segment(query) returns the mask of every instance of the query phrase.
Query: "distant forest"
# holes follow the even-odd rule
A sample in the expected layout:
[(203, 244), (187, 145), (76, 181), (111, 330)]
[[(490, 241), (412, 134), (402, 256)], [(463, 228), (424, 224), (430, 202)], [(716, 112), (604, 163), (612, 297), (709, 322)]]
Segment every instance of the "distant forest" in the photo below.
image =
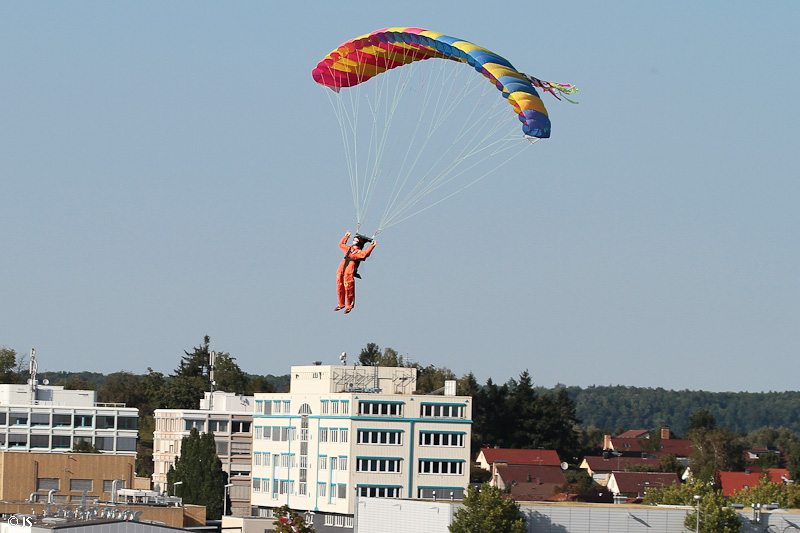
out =
[[(786, 428), (800, 435), (800, 391), (754, 393), (746, 392), (713, 392), (625, 386), (592, 386), (584, 388), (573, 386), (558, 385), (553, 388), (536, 387), (536, 392), (540, 394), (551, 394), (563, 388), (576, 406), (576, 414), (581, 420), (581, 427), (603, 429), (611, 434), (630, 429), (651, 429), (667, 425), (674, 435), (683, 435), (686, 431), (690, 416), (701, 409), (707, 409), (715, 418), (718, 425), (737, 433), (748, 433), (764, 427)], [(105, 383), (107, 375), (91, 372), (41, 372), (38, 379), (48, 379), (51, 385), (63, 385), (76, 378), (92, 385), (99, 390)], [(288, 391), (291, 377), (287, 374), (281, 376), (267, 375), (266, 380), (279, 392)]]

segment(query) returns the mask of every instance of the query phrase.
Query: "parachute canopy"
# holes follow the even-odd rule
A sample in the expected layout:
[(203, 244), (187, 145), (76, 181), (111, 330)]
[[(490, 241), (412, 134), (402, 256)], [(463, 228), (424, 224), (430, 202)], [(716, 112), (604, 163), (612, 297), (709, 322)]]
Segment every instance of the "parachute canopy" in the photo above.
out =
[[(433, 58), (449, 59), (469, 64), (493, 83), (513, 107), (523, 125), (523, 133), (531, 137), (546, 138), (550, 136), (551, 124), (545, 107), (535, 88), (536, 82), (543, 83), (517, 71), (509, 61), (493, 52), (467, 41), (439, 33), (418, 28), (389, 28), (376, 31), (346, 42), (326, 56), (311, 73), (316, 82), (337, 91), (344, 87), (352, 87), (388, 70), (413, 62)], [(549, 91), (551, 87), (542, 87)]]
[(521, 150), (519, 134), (506, 100), (522, 123), (522, 134), (532, 142), (551, 136), (551, 121), (536, 88), (558, 97), (577, 91), (573, 86), (542, 81), (519, 71), (505, 58), (471, 42), (424, 29), (395, 27), (375, 31), (347, 41), (326, 55), (311, 72), (316, 83), (335, 91), (331, 101), (341, 128), (356, 213), (358, 228), (368, 213), (380, 210), (378, 198), (383, 196), (385, 208), (376, 232), (425, 210), (475, 183), (510, 160), (509, 151)]

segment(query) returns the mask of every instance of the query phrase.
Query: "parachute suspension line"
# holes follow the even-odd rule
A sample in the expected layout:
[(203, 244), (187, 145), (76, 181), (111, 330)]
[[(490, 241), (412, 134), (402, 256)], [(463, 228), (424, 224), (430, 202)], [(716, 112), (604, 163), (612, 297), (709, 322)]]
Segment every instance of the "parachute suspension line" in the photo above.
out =
[[(497, 89), (486, 85), (485, 81), (473, 75), (470, 80), (478, 79), (477, 83), (458, 85), (459, 79), (452, 75), (450, 93), (455, 92), (456, 88), (461, 87), (459, 99), (464, 100), (471, 92), (475, 92), (477, 86), (482, 90), (481, 101), (489, 101), (493, 103), (488, 107), (479, 105), (473, 107), (465, 119), (458, 134), (454, 137), (449, 148), (440, 153), (434, 166), (441, 164), (444, 159), (451, 157), (451, 150), (457, 150), (457, 145), (462, 144), (461, 152), (437, 175), (424, 175), (403, 202), (398, 206), (393, 204), (387, 211), (378, 228), (383, 229), (420, 213), (465, 189), (495, 170), (489, 170), (468, 184), (449, 194), (435, 202), (406, 216), (402, 215), (427, 195), (470, 170), (476, 165), (500, 151), (496, 150), (492, 151), (491, 147), (508, 140), (513, 137), (502, 138), (494, 143), (487, 142), (489, 138), (496, 136), (498, 130), (507, 124), (508, 120), (488, 121), (489, 117), (497, 110), (502, 109), (505, 117), (507, 103), (501, 99), (489, 98), (487, 94)], [(455, 104), (445, 107), (439, 105), (441, 97), (435, 106), (436, 110), (432, 115), (428, 139), (435, 131), (456, 108)], [(476, 142), (477, 134), (473, 124), (484, 124), (494, 121), (494, 127), (484, 133), (484, 138)], [(459, 165), (480, 152), (484, 152), (483, 157), (458, 172), (454, 172)], [(473, 117), (480, 107), (484, 107), (484, 116), (477, 118)], [(440, 69), (441, 79), (440, 83), (444, 88), (444, 69)], [(467, 137), (471, 130), (470, 142), (465, 143), (461, 142)], [(436, 94), (444, 94), (448, 92), (443, 89)], [(476, 146), (471, 151), (467, 151), (470, 145)]]

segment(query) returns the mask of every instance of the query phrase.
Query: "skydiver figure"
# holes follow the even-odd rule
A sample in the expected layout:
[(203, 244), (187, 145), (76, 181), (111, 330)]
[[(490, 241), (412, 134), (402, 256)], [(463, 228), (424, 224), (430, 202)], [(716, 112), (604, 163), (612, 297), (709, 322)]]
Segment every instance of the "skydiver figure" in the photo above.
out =
[[(369, 238), (359, 234), (355, 235), (351, 245), (346, 244), (352, 232), (348, 231), (339, 244), (340, 249), (346, 253), (337, 270), (337, 285), (338, 305), (333, 311), (338, 311), (344, 308), (346, 314), (352, 311), (355, 304), (355, 277), (361, 278), (357, 272), (359, 263), (369, 257), (377, 243), (374, 239)], [(371, 243), (369, 247), (365, 250), (363, 249), (367, 242)]]

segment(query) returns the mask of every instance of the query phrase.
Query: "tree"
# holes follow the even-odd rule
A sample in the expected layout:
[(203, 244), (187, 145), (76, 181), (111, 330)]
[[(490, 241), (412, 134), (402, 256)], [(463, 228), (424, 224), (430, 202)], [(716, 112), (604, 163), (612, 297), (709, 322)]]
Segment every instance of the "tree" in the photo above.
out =
[(4, 345), (5, 346), (0, 347), (0, 383), (7, 384), (13, 384), (18, 382), (18, 375), (16, 371), (16, 351)]
[(305, 519), (298, 513), (286, 505), (284, 505), (275, 511), (277, 518), (273, 523), (276, 527), (275, 532), (280, 533), (315, 533), (315, 529), (306, 523)]
[(359, 357), (359, 363), (363, 366), (379, 366), (379, 362), (382, 354), (379, 346), (374, 343), (368, 343), (366, 347), (361, 350)]
[(104, 385), (98, 392), (98, 401), (105, 403), (123, 403), (129, 406), (133, 406), (138, 407), (145, 402), (145, 397), (142, 391), (141, 382), (138, 377), (129, 372), (117, 372), (108, 376)]
[(719, 471), (736, 471), (744, 468), (744, 445), (740, 437), (726, 428), (716, 428), (698, 427), (689, 431), (689, 436), (693, 445), (693, 450), (690, 460), (690, 466), (694, 475), (705, 481), (709, 481), (715, 478)]
[(513, 499), (502, 494), (499, 488), (484, 482), (479, 489), (468, 487), (463, 503), (463, 507), (456, 511), (449, 529), (450, 533), (522, 533), (526, 532), (525, 523), (525, 517), (520, 514), (520, 507)]
[[(712, 492), (702, 497), (696, 510), (688, 513), (684, 522), (684, 526), (691, 531), (695, 531), (698, 533), (739, 533), (742, 528), (742, 523), (734, 509), (727, 506), (725, 498), (719, 492)], [(699, 532), (696, 527), (699, 521)], [(700, 514), (698, 519), (698, 510)]]
[(216, 453), (216, 446), (213, 433), (199, 433), (197, 429), (193, 428), (188, 436), (183, 438), (181, 444), (181, 456), (176, 458), (174, 467), (171, 467), (167, 474), (167, 481), (168, 487), (173, 487), (175, 482), (182, 481), (180, 494), (185, 503), (205, 506), (208, 519), (216, 520), (221, 518), (223, 509), (223, 497), (227, 497), (225, 490), (227, 475), (222, 468), (222, 464)]

